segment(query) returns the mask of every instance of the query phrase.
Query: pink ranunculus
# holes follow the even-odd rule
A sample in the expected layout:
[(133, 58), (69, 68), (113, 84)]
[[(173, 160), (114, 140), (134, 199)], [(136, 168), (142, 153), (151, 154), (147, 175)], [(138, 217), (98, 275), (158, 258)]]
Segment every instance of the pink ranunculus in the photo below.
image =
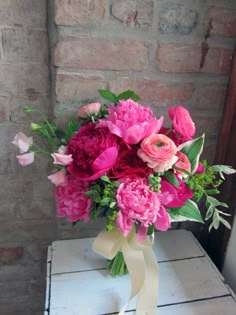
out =
[[(178, 159), (176, 163), (175, 162), (175, 166), (186, 171), (190, 173), (191, 171), (191, 164), (187, 156), (181, 152), (179, 151), (178, 150), (176, 154), (178, 158)], [(188, 175), (182, 171), (180, 170), (175, 170), (176, 174), (181, 176), (183, 177), (187, 177)]]
[[(123, 233), (125, 237), (129, 234), (133, 223), (140, 223), (142, 227), (148, 227), (156, 222), (160, 206), (159, 193), (151, 191), (147, 182), (146, 178), (137, 178), (133, 179), (125, 178), (120, 184), (117, 190), (116, 198), (119, 211), (117, 219), (116, 224), (119, 230)], [(144, 237), (142, 234), (142, 238)]]
[(180, 134), (181, 136), (185, 138), (185, 141), (192, 139), (192, 136), (195, 134), (196, 130), (195, 125), (187, 109), (186, 110), (183, 106), (179, 105), (179, 106), (169, 108), (169, 115), (172, 120), (174, 130)]
[(179, 188), (176, 187), (164, 179), (162, 179), (161, 184), (161, 192), (164, 196), (168, 194), (172, 197), (168, 200), (170, 201), (165, 200), (164, 205), (168, 208), (182, 207), (185, 203), (185, 201), (191, 199), (193, 196), (191, 189), (181, 180), (177, 177), (179, 184)]
[(165, 231), (169, 229), (171, 225), (171, 219), (169, 214), (163, 206), (160, 206), (160, 209), (158, 213), (158, 217), (154, 225), (156, 229), (161, 231)]
[(26, 166), (33, 163), (34, 159), (34, 154), (32, 151), (31, 153), (27, 153), (20, 155), (16, 156), (16, 158), (17, 158), (20, 165), (25, 166)]
[(63, 185), (67, 183), (67, 178), (65, 169), (63, 169), (49, 176), (48, 177), (48, 178), (51, 182), (57, 186), (59, 185)]
[(146, 162), (149, 167), (154, 169), (154, 171), (158, 172), (162, 172), (167, 170), (171, 168), (173, 164), (178, 160), (177, 155), (176, 157), (177, 148), (173, 141), (168, 137), (164, 135), (160, 134), (154, 134), (142, 140), (141, 146), (137, 153), (140, 158), (145, 162)]
[(94, 180), (100, 177), (110, 170), (115, 164), (117, 160), (119, 148), (124, 145), (123, 141), (118, 137), (110, 133), (108, 128), (104, 127), (98, 128), (97, 129), (95, 123), (90, 123), (80, 128), (78, 132), (71, 139), (68, 144), (67, 149), (67, 154), (72, 154), (73, 162), (68, 166), (67, 170), (73, 175), (81, 179), (86, 180)]
[(78, 114), (78, 117), (82, 118), (86, 118), (94, 114), (100, 113), (99, 112), (101, 108), (101, 104), (99, 103), (91, 103), (86, 105), (85, 105), (81, 107), (78, 111), (77, 116)]
[(90, 209), (92, 205), (92, 200), (87, 196), (84, 193), (89, 190), (89, 182), (81, 181), (74, 177), (68, 174), (67, 179), (67, 183), (64, 185), (60, 185), (56, 187), (55, 194), (57, 201), (57, 216), (60, 217), (68, 216), (67, 220), (71, 222), (75, 222), (79, 220), (84, 220), (84, 222), (90, 221)]
[(51, 155), (53, 158), (54, 159), (53, 164), (64, 165), (68, 165), (73, 161), (72, 156), (71, 154), (65, 155), (67, 154), (53, 153)]
[(109, 106), (109, 116), (105, 119), (100, 119), (98, 125), (98, 126), (104, 126), (108, 127), (111, 133), (116, 135), (124, 140), (125, 143), (130, 144), (136, 144), (153, 133), (157, 133), (160, 129), (162, 125), (163, 121), (163, 117), (157, 119), (153, 117), (153, 113), (149, 107), (146, 108), (135, 102), (131, 99), (126, 100), (120, 100), (116, 108), (113, 104)]
[(25, 133), (20, 132), (16, 134), (14, 138), (14, 141), (11, 142), (18, 147), (20, 151), (20, 153), (24, 153), (28, 151), (29, 147), (32, 145), (33, 141), (32, 137), (29, 137), (24, 134)]

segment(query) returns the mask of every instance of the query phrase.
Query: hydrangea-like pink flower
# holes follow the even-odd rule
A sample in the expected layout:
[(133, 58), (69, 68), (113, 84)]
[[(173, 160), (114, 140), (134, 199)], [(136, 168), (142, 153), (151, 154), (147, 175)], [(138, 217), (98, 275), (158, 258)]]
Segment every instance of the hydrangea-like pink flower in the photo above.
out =
[(149, 107), (146, 108), (135, 102), (131, 99), (126, 100), (119, 100), (117, 107), (110, 105), (108, 110), (110, 115), (105, 119), (99, 120), (98, 126), (105, 126), (109, 128), (110, 132), (120, 137), (128, 144), (136, 144), (146, 137), (150, 135), (159, 131), (162, 125), (163, 121), (163, 117), (157, 119), (153, 117), (153, 113)]
[(192, 136), (195, 134), (196, 130), (195, 125), (187, 109), (186, 110), (183, 106), (179, 105), (179, 106), (169, 108), (169, 115), (173, 122), (173, 127), (185, 140), (186, 141), (192, 139)]
[(75, 222), (79, 220), (84, 220), (84, 222), (90, 221), (90, 208), (92, 204), (92, 200), (87, 196), (83, 193), (89, 190), (89, 186), (88, 182), (78, 180), (78, 179), (70, 175), (67, 178), (67, 185), (61, 185), (56, 187), (55, 193), (57, 200), (57, 216), (60, 217), (68, 216), (67, 220), (71, 222)]
[(28, 153), (27, 153), (20, 155), (16, 156), (16, 158), (17, 158), (20, 165), (25, 166), (32, 164), (34, 161), (34, 153), (32, 152)]
[(87, 117), (92, 115), (95, 114), (99, 113), (99, 112), (101, 108), (101, 104), (99, 103), (91, 103), (86, 105), (85, 105), (81, 107), (78, 111), (77, 115), (79, 116), (77, 117), (83, 118), (87, 118)]
[(53, 164), (64, 165), (68, 165), (73, 161), (72, 156), (71, 154), (65, 155), (67, 154), (53, 153), (51, 155), (53, 158), (54, 159)]
[(57, 186), (59, 185), (63, 185), (67, 183), (67, 178), (65, 169), (63, 169), (49, 176), (48, 177), (48, 178), (51, 182)]
[[(145, 232), (150, 225), (155, 224), (157, 220), (167, 219), (159, 213), (161, 205), (160, 201), (159, 194), (156, 192), (151, 191), (147, 182), (146, 178), (139, 178), (133, 179), (125, 178), (121, 183), (117, 190), (116, 198), (119, 211), (116, 221), (116, 225), (123, 233), (126, 238), (132, 228), (132, 224), (138, 221), (141, 225), (141, 228), (139, 240), (143, 239)], [(169, 226), (169, 224), (162, 223), (163, 226)], [(160, 227), (162, 225), (159, 220)]]
[(14, 141), (11, 142), (18, 147), (20, 151), (20, 153), (24, 153), (27, 152), (30, 146), (31, 144), (32, 146), (33, 141), (32, 137), (29, 137), (24, 134), (25, 133), (20, 132), (16, 134), (14, 138)]
[(164, 135), (160, 134), (154, 134), (142, 140), (141, 146), (137, 153), (140, 158), (145, 162), (146, 162), (149, 167), (154, 169), (154, 171), (158, 172), (162, 172), (167, 170), (171, 168), (172, 166), (178, 159), (176, 156), (177, 148), (174, 142), (168, 137)]

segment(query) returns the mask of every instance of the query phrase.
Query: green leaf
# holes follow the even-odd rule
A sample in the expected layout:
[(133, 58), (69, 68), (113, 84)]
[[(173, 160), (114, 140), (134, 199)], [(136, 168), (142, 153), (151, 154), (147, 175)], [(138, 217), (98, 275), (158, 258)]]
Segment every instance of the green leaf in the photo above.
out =
[(221, 202), (215, 198), (208, 196), (207, 195), (207, 200), (211, 205), (216, 206), (214, 207), (220, 206), (228, 208), (228, 205), (226, 203), (222, 202)]
[(24, 113), (25, 112), (32, 112), (34, 110), (30, 109), (30, 107), (26, 106), (25, 106), (23, 108)]
[(165, 178), (173, 185), (178, 188), (180, 187), (180, 185), (176, 177), (173, 173), (167, 172), (165, 172), (164, 175)]
[(198, 166), (200, 156), (202, 152), (204, 143), (205, 135), (203, 134), (202, 136), (193, 140), (189, 141), (186, 142), (181, 145), (180, 144), (179, 150), (187, 156), (191, 164), (191, 173), (194, 173), (196, 170)]
[(105, 175), (104, 175), (100, 177), (101, 180), (107, 183), (111, 183), (111, 181), (109, 177)]
[(115, 94), (108, 90), (98, 90), (98, 93), (105, 99), (110, 101), (115, 104), (117, 103), (118, 99)]
[(232, 174), (236, 172), (236, 170), (231, 167), (232, 166), (224, 165), (214, 165), (211, 167), (213, 171), (218, 172), (222, 172), (226, 174), (227, 175)]
[(154, 225), (152, 225), (148, 227), (147, 235), (152, 235), (154, 232)]
[(223, 218), (220, 216), (219, 217), (219, 221), (225, 226), (229, 229), (231, 230), (231, 226), (228, 221)]
[(100, 202), (100, 206), (104, 206), (108, 205), (111, 201), (111, 199), (112, 198), (107, 197), (103, 198)]
[(205, 220), (209, 220), (212, 216), (214, 212), (215, 208), (213, 205), (210, 205), (207, 211), (205, 218)]
[(191, 173), (184, 169), (174, 166), (171, 167), (174, 169), (180, 171), (185, 174), (189, 176), (190, 174), (191, 176)]
[[(175, 214), (173, 215), (172, 213), (173, 218), (172, 221), (185, 221), (187, 220), (194, 221), (202, 223), (204, 223), (200, 212), (198, 207), (196, 203), (191, 200), (187, 200), (184, 206), (178, 208), (174, 208), (173, 211), (174, 209)], [(168, 209), (171, 215), (172, 209)]]
[(141, 100), (140, 99), (140, 97), (134, 92), (130, 90), (127, 90), (123, 92), (117, 96), (117, 99), (120, 100), (126, 100), (130, 98), (135, 101)]
[(116, 206), (116, 202), (114, 201), (112, 201), (109, 206), (110, 208), (114, 208)]
[(73, 119), (72, 119), (68, 121), (68, 123), (66, 127), (65, 133), (65, 137), (67, 142), (69, 141), (75, 132), (77, 132), (80, 126), (80, 123), (77, 121)]

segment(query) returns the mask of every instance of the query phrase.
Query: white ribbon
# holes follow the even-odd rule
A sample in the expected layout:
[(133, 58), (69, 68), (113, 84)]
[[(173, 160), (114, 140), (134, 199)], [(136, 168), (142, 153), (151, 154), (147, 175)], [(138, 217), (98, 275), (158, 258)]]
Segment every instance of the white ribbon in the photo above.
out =
[(104, 230), (98, 235), (93, 244), (93, 250), (108, 259), (113, 259), (120, 250), (123, 253), (124, 259), (130, 275), (131, 283), (131, 292), (129, 300), (124, 307), (123, 306), (118, 315), (124, 315), (127, 306), (131, 299), (133, 299), (137, 294), (137, 300), (136, 315), (157, 315), (158, 285), (158, 267), (156, 258), (153, 252), (152, 247), (154, 241), (153, 237), (148, 238), (143, 242), (141, 243), (136, 240), (136, 234), (134, 228), (130, 233), (126, 239), (122, 233), (116, 229), (112, 231), (108, 231)]

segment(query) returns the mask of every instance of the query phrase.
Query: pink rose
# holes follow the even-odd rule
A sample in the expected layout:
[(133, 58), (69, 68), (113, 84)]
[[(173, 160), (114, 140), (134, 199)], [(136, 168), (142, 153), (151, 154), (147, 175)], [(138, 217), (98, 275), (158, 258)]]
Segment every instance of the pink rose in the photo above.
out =
[(69, 165), (73, 160), (72, 158), (72, 154), (67, 154), (69, 155), (57, 153), (54, 153), (50, 155), (54, 158), (52, 159), (54, 159), (53, 164), (65, 165)]
[(136, 144), (153, 133), (157, 133), (160, 129), (162, 125), (163, 121), (163, 117), (157, 119), (153, 117), (153, 113), (149, 107), (146, 108), (137, 103), (130, 99), (119, 101), (117, 107), (110, 105), (108, 110), (110, 115), (105, 119), (100, 119), (98, 125), (98, 126), (103, 126), (108, 127), (111, 133), (116, 135), (121, 138), (128, 144)]
[(24, 134), (25, 133), (20, 132), (16, 134), (14, 138), (14, 141), (11, 142), (18, 147), (20, 151), (20, 153), (24, 153), (27, 152), (30, 146), (31, 144), (32, 146), (33, 141), (32, 137), (29, 137)]
[(171, 168), (174, 163), (178, 160), (177, 155), (176, 157), (177, 148), (173, 141), (168, 137), (164, 135), (160, 134), (154, 134), (142, 140), (141, 146), (137, 153), (140, 158), (145, 162), (147, 162), (147, 165), (155, 171), (158, 172), (162, 172), (167, 170)]
[(91, 103), (86, 105), (85, 105), (81, 107), (78, 111), (77, 115), (79, 116), (77, 117), (83, 118), (87, 118), (87, 117), (92, 115), (95, 114), (99, 113), (99, 112), (101, 108), (101, 104), (99, 103)]
[(173, 127), (181, 136), (185, 138), (185, 141), (192, 139), (192, 136), (195, 134), (196, 130), (194, 122), (193, 122), (189, 113), (188, 110), (183, 107), (184, 106), (178, 105), (180, 106), (176, 106), (176, 108), (172, 107), (169, 108), (169, 115), (173, 122)]
[(48, 177), (48, 178), (51, 182), (57, 186), (59, 185), (63, 185), (66, 184), (67, 180), (66, 172), (65, 169), (63, 169), (49, 176)]
[(20, 165), (25, 166), (29, 165), (29, 164), (33, 163), (34, 159), (34, 154), (32, 151), (31, 153), (27, 153), (20, 155), (16, 156), (16, 158), (17, 158)]
[(147, 229), (144, 229), (155, 223), (158, 218), (158, 214), (160, 207), (159, 193), (151, 191), (147, 182), (146, 178), (133, 178), (131, 179), (127, 178), (122, 181), (117, 190), (116, 198), (119, 211), (116, 221), (117, 226), (124, 235), (126, 237), (129, 233), (132, 227), (132, 223), (140, 223), (141, 227), (141, 231), (142, 239), (144, 238), (144, 234), (142, 230), (147, 231)]
[[(179, 151), (178, 150), (176, 154), (178, 158), (178, 160), (175, 164), (175, 166), (181, 169), (185, 170), (190, 173), (191, 171), (191, 164), (187, 156), (181, 152)], [(186, 177), (189, 176), (180, 170), (175, 170), (176, 174), (179, 175), (183, 177)]]

